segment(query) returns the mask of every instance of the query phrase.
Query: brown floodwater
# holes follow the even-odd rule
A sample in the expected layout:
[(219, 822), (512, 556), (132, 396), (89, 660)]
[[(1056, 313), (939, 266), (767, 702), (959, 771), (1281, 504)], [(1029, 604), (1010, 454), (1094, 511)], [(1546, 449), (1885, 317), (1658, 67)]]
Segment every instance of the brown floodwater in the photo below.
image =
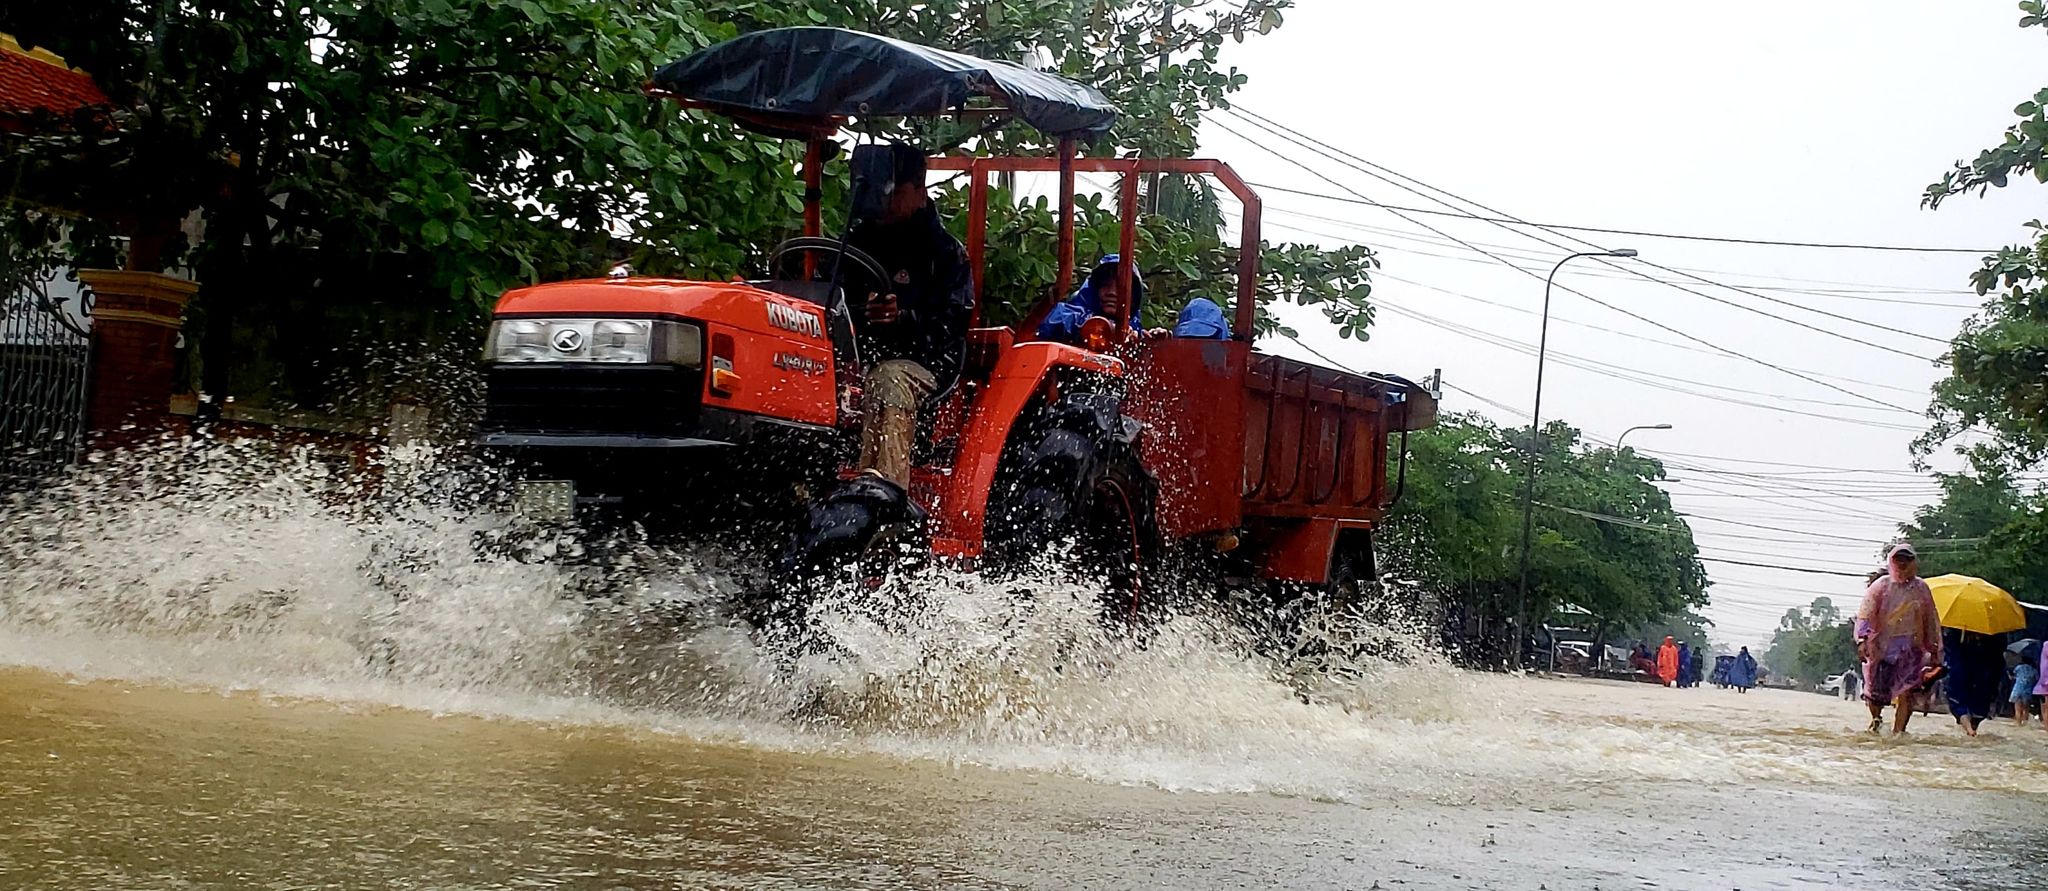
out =
[[(1812, 694), (1676, 692), (1598, 683), (1503, 680), (1560, 735), (1641, 724), (1651, 747), (1659, 734), (1712, 734), (1731, 764), (1800, 753), (1845, 775), (1806, 782), (1674, 779), (1666, 776), (1536, 776), (1507, 765), (1465, 764), (1500, 781), (1442, 788), (1396, 775), (1339, 799), (1265, 792), (1196, 792), (911, 757), (704, 741), (642, 726), (441, 714), (383, 705), (65, 677), (32, 668), (0, 672), (0, 886), (46, 888), (792, 888), (1233, 888), (1250, 887), (1533, 888), (2043, 887), (2041, 766), (2048, 735), (2036, 728), (1970, 744), (1931, 733), (1910, 742), (1871, 741), (1853, 732), (1854, 710)], [(1855, 777), (1893, 762), (1921, 762), (1924, 787)], [(1943, 784), (1948, 771), (1997, 770), (2004, 762), (2012, 789), (1968, 778)], [(1871, 844), (1874, 826), (1917, 836)], [(1371, 764), (1329, 764), (1330, 773), (1375, 772)], [(1657, 754), (1616, 752), (1623, 764)], [(1704, 757), (1674, 744), (1671, 758)]]
[(1336, 620), (1307, 627), (1313, 660), (1278, 661), (1240, 643), (1228, 622), (1183, 615), (1138, 640), (1102, 629), (1086, 584), (1050, 577), (1001, 583), (938, 572), (824, 595), (803, 645), (750, 635), (719, 610), (737, 584), (731, 563), (646, 548), (602, 571), (576, 565), (573, 542), (540, 542), (515, 560), (490, 542), (504, 521), (422, 496), (452, 485), (432, 468), (392, 467), (381, 503), (336, 499), (315, 470), (232, 452), (178, 455), (172, 466), (119, 468), (120, 497), (103, 497), (92, 478), (0, 515), (0, 889), (377, 888), (1375, 888), (1479, 889), (2048, 888), (2048, 730), (2000, 725), (1970, 741), (1939, 715), (1921, 717), (1904, 740), (1867, 736), (1858, 705), (1802, 692), (1673, 691), (1636, 684), (1481, 675), (1455, 669), (1402, 630)]

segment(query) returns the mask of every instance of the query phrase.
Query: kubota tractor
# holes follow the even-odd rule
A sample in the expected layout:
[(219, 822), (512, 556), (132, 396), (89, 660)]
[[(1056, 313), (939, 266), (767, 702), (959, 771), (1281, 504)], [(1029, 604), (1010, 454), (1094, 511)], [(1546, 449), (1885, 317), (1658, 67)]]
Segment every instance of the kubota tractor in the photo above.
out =
[[(1209, 160), (1077, 158), (1076, 141), (1106, 133), (1117, 112), (1097, 90), (1043, 72), (835, 28), (785, 28), (744, 35), (659, 69), (649, 95), (725, 116), (762, 135), (805, 140), (803, 236), (775, 248), (764, 281), (712, 282), (618, 276), (516, 289), (498, 301), (489, 339), (484, 445), (510, 451), (527, 470), (516, 495), (522, 511), (560, 517), (608, 506), (656, 517), (742, 524), (780, 517), (785, 569), (853, 557), (881, 530), (909, 529), (931, 554), (966, 564), (1031, 555), (1055, 538), (1070, 537), (1111, 582), (1111, 611), (1128, 612), (1146, 597), (1143, 580), (1165, 545), (1227, 556), (1243, 575), (1351, 589), (1372, 576), (1370, 529), (1400, 489), (1388, 481), (1389, 437), (1434, 423), (1435, 396), (1399, 378), (1344, 373), (1252, 350), (1259, 258), (1259, 198), (1224, 163)], [(932, 170), (965, 173), (969, 194), (966, 251), (981, 302), (990, 173), (1058, 173), (1060, 220), (1058, 276), (1015, 327), (971, 327), (958, 371), (923, 406), (908, 505), (842, 486), (858, 433), (860, 298), (889, 286), (883, 269), (823, 230), (820, 190), (832, 138), (849, 118), (938, 115), (1018, 119), (1058, 139), (1056, 157), (932, 157)], [(1075, 173), (1119, 174), (1124, 276), (1141, 262), (1136, 236), (1138, 179), (1155, 172), (1212, 177), (1244, 204), (1233, 339), (1128, 339), (1123, 325), (1092, 319), (1085, 346), (1032, 340), (1037, 322), (1073, 282)], [(873, 185), (862, 149), (851, 155), (853, 204)]]

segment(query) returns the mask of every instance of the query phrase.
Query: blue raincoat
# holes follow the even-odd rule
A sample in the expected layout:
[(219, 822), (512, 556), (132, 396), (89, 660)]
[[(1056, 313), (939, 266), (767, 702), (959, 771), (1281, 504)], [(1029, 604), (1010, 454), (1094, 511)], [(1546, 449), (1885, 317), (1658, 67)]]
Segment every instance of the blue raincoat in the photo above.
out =
[(1691, 649), (1688, 644), (1681, 643), (1678, 648), (1678, 656), (1679, 660), (1677, 684), (1681, 688), (1689, 687), (1697, 683), (1698, 679), (1695, 672)]
[[(1110, 254), (1103, 257), (1082, 285), (1064, 302), (1054, 307), (1040, 324), (1036, 334), (1039, 339), (1070, 343), (1079, 340), (1081, 328), (1086, 321), (1100, 311), (1099, 289), (1111, 282), (1118, 271), (1121, 260), (1119, 254)], [(1145, 293), (1143, 281), (1133, 269), (1128, 326), (1137, 331)]]
[(1231, 330), (1227, 319), (1221, 307), (1209, 299), (1197, 297), (1193, 299), (1181, 310), (1172, 333), (1176, 337), (1226, 340), (1231, 338)]
[(1730, 686), (1741, 688), (1755, 687), (1757, 682), (1758, 664), (1745, 647), (1735, 658), (1729, 667), (1728, 682)]

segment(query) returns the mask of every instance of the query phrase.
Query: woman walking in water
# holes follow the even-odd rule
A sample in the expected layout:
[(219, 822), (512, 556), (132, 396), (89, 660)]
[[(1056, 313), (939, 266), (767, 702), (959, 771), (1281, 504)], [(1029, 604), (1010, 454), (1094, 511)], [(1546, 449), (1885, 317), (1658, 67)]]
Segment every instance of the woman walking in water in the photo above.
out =
[(1967, 736), (1978, 736), (1978, 727), (1993, 715), (1992, 706), (2004, 678), (2004, 634), (1994, 635), (1952, 628), (1942, 628), (1943, 664), (1947, 669), (1946, 695), (1950, 713)]
[(1904, 734), (1911, 717), (1913, 692), (1924, 682), (1923, 668), (1941, 663), (1942, 643), (1937, 612), (1928, 585), (1917, 576), (1917, 555), (1909, 542), (1893, 544), (1886, 554), (1887, 574), (1870, 583), (1858, 612), (1855, 627), (1855, 642), (1865, 665), (1865, 697), (1871, 716), (1869, 731), (1875, 733), (1881, 727), (1884, 706), (1894, 705), (1893, 734)]

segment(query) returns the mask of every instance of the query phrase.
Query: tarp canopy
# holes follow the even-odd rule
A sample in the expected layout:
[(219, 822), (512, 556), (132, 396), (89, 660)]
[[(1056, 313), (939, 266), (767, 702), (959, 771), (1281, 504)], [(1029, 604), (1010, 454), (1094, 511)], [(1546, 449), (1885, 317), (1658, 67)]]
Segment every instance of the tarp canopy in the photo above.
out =
[(974, 96), (988, 97), (1043, 133), (1056, 136), (1096, 137), (1108, 131), (1119, 112), (1099, 91), (1074, 81), (1007, 62), (992, 61), (855, 31), (820, 27), (793, 27), (752, 32), (696, 52), (659, 69), (652, 78), (654, 88), (718, 110), (743, 112), (745, 121), (788, 136), (849, 116), (940, 116), (960, 109)]

